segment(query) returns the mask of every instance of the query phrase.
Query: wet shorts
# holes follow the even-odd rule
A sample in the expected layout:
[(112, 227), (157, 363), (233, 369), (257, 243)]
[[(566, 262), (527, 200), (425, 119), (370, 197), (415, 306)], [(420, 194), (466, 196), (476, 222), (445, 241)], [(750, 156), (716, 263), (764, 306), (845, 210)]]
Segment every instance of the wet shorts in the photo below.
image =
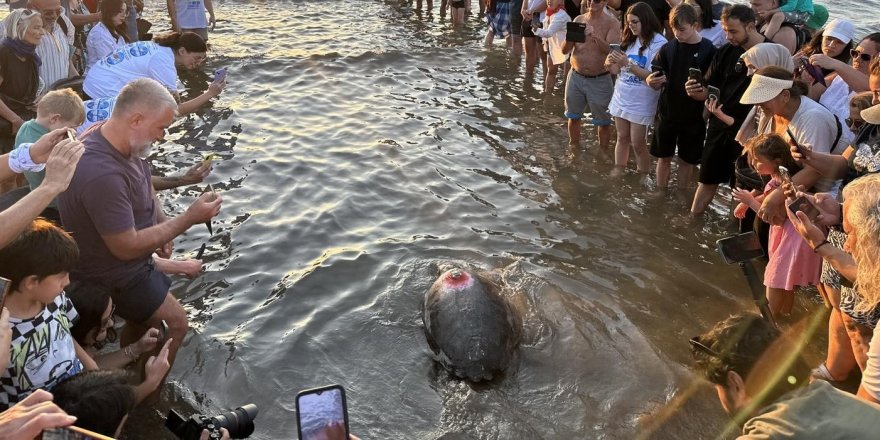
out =
[(734, 166), (736, 159), (742, 154), (742, 147), (735, 139), (735, 132), (713, 126), (708, 128), (700, 162), (699, 182), (706, 185), (733, 184), (734, 176)]
[(146, 322), (160, 307), (169, 293), (171, 282), (170, 278), (156, 269), (151, 258), (146, 270), (122, 289), (115, 291), (112, 297), (117, 308), (116, 313), (127, 320), (131, 320), (135, 322)]
[(578, 120), (582, 119), (588, 104), (591, 112), (591, 121), (594, 126), (610, 126), (612, 122), (612, 117), (609, 112), (608, 108), (612, 98), (614, 86), (612, 77), (608, 72), (592, 77), (581, 75), (571, 68), (566, 82), (565, 97), (565, 117), (569, 119)]
[(453, 0), (450, 2), (450, 6), (453, 8), (465, 8), (465, 1), (463, 0)]
[(668, 158), (676, 155), (676, 146), (678, 156), (683, 162), (693, 165), (700, 164), (707, 125), (701, 119), (697, 122), (676, 122), (659, 119), (655, 128), (650, 150), (651, 155), (658, 158)]

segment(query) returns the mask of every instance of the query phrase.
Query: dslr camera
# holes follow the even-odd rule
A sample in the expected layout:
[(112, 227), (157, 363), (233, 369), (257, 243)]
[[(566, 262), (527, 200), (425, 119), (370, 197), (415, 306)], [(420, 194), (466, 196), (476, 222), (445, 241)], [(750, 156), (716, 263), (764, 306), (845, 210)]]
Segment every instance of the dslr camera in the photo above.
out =
[(220, 428), (226, 428), (231, 438), (242, 439), (249, 437), (254, 431), (254, 420), (258, 414), (258, 407), (254, 404), (247, 404), (230, 411), (213, 417), (197, 414), (186, 419), (173, 409), (167, 414), (165, 426), (177, 437), (182, 440), (199, 440), (202, 430), (207, 429), (210, 434), (209, 439), (221, 439)]

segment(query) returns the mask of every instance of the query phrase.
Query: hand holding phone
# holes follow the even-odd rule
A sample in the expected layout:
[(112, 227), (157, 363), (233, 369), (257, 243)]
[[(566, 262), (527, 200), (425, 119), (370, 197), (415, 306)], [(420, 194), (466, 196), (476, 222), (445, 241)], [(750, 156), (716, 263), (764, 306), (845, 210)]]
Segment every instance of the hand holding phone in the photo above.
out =
[(718, 100), (720, 96), (720, 91), (721, 90), (716, 87), (711, 85), (707, 87), (708, 91), (708, 99), (713, 100)]
[(806, 196), (802, 195), (791, 202), (788, 206), (792, 213), (803, 212), (809, 219), (813, 223), (817, 223), (820, 212), (810, 201)]
[(160, 324), (158, 340), (158, 345), (164, 344), (167, 339), (167, 336), (169, 331), (169, 327), (166, 321), (162, 320)]
[(220, 82), (225, 81), (227, 73), (227, 69), (225, 68), (219, 68), (221, 69), (217, 69), (214, 73), (214, 78), (213, 82), (217, 83)]
[(348, 440), (349, 432), (347, 408), (344, 389), (339, 385), (332, 385), (324, 387), (301, 391), (296, 397), (297, 427), (300, 440), (316, 440), (320, 439), (337, 440)]
[(620, 52), (621, 50), (621, 45), (616, 43), (611, 43), (613, 44), (609, 44), (610, 50)]
[(703, 79), (701, 70), (697, 68), (689, 68), (688, 74), (688, 78), (689, 80), (693, 80), (701, 84), (702, 84)]

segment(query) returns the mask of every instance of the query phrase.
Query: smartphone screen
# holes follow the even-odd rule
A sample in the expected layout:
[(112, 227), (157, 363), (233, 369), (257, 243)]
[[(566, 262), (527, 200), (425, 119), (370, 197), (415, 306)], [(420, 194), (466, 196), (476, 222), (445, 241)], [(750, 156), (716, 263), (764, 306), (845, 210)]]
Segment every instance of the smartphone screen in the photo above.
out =
[(718, 250), (725, 262), (729, 264), (747, 261), (756, 258), (763, 256), (764, 252), (757, 236), (754, 232), (748, 232), (721, 239), (716, 242)]
[(344, 389), (338, 385), (330, 386), (301, 391), (296, 398), (297, 422), (299, 438), (303, 440), (347, 440), (349, 434), (347, 410)]
[(0, 311), (5, 304), (5, 299), (11, 287), (11, 281), (6, 278), (0, 277)]

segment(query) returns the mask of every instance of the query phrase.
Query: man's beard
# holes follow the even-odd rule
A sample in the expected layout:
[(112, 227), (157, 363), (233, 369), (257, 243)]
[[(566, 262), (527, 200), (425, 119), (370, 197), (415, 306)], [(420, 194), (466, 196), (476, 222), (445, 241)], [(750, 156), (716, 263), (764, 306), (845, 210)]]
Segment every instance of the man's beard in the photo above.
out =
[(145, 161), (152, 153), (154, 142), (136, 142), (132, 141), (131, 144), (132, 157), (133, 156), (137, 157)]

